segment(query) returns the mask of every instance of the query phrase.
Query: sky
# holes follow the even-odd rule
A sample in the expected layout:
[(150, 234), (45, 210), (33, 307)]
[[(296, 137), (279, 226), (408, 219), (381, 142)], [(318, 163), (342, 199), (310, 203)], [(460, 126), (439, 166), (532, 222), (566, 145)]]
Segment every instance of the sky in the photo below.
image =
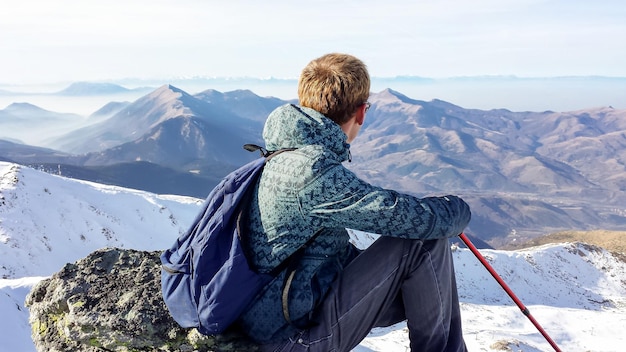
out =
[(96, 81), (136, 78), (144, 79), (199, 76), (220, 77), (297, 78), (301, 69), (312, 59), (329, 52), (346, 52), (361, 58), (375, 77), (416, 76), (439, 78), (463, 76), (508, 75), (523, 77), (581, 76), (593, 75), (626, 77), (626, 8), (621, 0), (494, 0), (348, 1), (314, 0), (305, 1), (199, 0), (122, 0), (98, 1), (64, 0), (1, 0), (3, 4), (0, 16), (0, 86), (75, 81)]

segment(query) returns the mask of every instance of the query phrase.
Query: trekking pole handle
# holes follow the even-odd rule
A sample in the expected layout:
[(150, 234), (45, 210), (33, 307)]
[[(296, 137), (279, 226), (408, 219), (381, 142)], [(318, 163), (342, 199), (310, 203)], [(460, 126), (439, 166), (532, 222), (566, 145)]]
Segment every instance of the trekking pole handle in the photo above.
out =
[(500, 285), (516, 304), (522, 312), (532, 323), (556, 352), (561, 352), (560, 348), (557, 345), (534, 318), (518, 297), (517, 297), (489, 263), (481, 254), (465, 234), (461, 233), (459, 236), (466, 245)]

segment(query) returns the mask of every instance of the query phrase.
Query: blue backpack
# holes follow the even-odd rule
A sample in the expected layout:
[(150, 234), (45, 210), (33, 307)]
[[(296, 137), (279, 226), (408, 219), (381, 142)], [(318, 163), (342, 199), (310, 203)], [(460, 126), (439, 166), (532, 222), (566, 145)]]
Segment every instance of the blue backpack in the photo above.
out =
[(273, 274), (258, 273), (250, 268), (242, 247), (237, 224), (242, 207), (260, 174), (266, 162), (270, 157), (288, 149), (284, 149), (273, 153), (255, 145), (246, 144), (244, 148), (249, 151), (260, 150), (264, 157), (253, 161), (228, 174), (209, 194), (200, 212), (189, 229), (179, 237), (172, 247), (162, 253), (160, 257), (162, 265), (161, 280), (163, 298), (170, 314), (182, 328), (196, 328), (201, 334), (212, 335), (221, 333), (237, 319), (259, 291), (273, 278)]

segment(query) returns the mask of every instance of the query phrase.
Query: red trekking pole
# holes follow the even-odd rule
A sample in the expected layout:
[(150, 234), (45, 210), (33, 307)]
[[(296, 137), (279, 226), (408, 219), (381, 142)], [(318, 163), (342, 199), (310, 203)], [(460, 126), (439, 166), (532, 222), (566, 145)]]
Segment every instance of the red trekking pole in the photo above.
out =
[(527, 316), (528, 318), (554, 349), (557, 352), (562, 352), (557, 345), (534, 318), (529, 311), (524, 305), (511, 290), (508, 286), (496, 272), (483, 256), (479, 253), (477, 249), (465, 234), (461, 233), (459, 236), (466, 245), (474, 254), (478, 259), (507, 293), (517, 305), (519, 307), (523, 314)]

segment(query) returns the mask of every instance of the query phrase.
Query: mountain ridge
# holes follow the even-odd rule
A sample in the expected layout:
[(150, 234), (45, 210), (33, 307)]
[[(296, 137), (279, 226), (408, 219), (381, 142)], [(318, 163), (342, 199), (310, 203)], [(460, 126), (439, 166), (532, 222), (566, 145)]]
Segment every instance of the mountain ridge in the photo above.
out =
[[(130, 189), (71, 179), (46, 173), (16, 164), (0, 162), (0, 257), (0, 278), (9, 279), (22, 277), (50, 275), (64, 265), (68, 259), (86, 255), (97, 248), (112, 246), (138, 246), (156, 250), (168, 247), (175, 238), (186, 230), (202, 203), (201, 199), (181, 196), (161, 195)], [(117, 210), (121, 203), (126, 210), (122, 214)], [(79, 213), (80, 217), (72, 218)]]
[[(154, 157), (148, 158), (140, 152), (120, 159), (120, 151), (141, 148), (148, 152), (153, 141), (158, 143), (160, 137), (170, 134), (173, 138), (177, 136), (192, 147), (181, 150), (176, 148), (157, 150), (154, 155), (170, 150), (178, 150), (179, 153), (186, 152), (194, 159), (205, 159), (223, 161), (228, 158), (212, 157), (208, 150), (219, 151), (218, 145), (223, 144), (225, 149), (231, 149), (249, 142), (258, 143), (258, 132), (252, 132), (261, 128), (258, 122), (249, 121), (216, 105), (201, 100), (171, 85), (164, 85), (151, 93), (124, 107), (108, 119), (70, 133), (53, 143), (58, 149), (72, 152), (92, 153), (83, 160), (86, 165), (103, 164), (95, 160), (112, 160), (104, 163), (139, 160), (155, 161)], [(162, 158), (156, 162), (163, 163), (167, 166), (182, 166), (186, 163), (173, 164), (176, 158), (170, 157), (166, 163)], [(235, 166), (251, 159), (246, 156), (236, 157), (230, 164)], [(234, 126), (227, 127), (229, 123)]]
[(580, 242), (601, 247), (611, 252), (622, 261), (626, 261), (626, 231), (589, 230), (591, 231), (564, 231), (548, 234), (520, 243), (511, 243), (503, 247), (504, 250), (517, 250), (531, 248), (551, 244), (569, 242)]
[[(426, 101), (413, 99), (393, 89), (388, 89), (370, 95), (371, 106), (360, 135), (351, 145), (352, 161), (345, 165), (368, 182), (419, 196), (453, 193), (460, 195), (469, 202), (474, 212), (470, 228), (474, 234), (496, 248), (512, 240), (523, 240), (558, 230), (604, 228), (608, 230), (626, 227), (626, 144), (626, 111), (606, 107), (567, 112), (515, 112), (505, 109), (469, 109), (441, 100)], [(11, 160), (35, 166), (39, 164), (52, 171), (71, 166), (73, 175), (90, 175), (91, 180), (116, 182), (111, 172), (120, 174), (152, 164), (177, 171), (180, 184), (190, 185), (189, 176), (205, 178), (209, 183), (255, 157), (241, 148), (244, 143), (262, 144), (261, 134), (264, 115), (286, 101), (258, 96), (249, 90), (238, 90), (224, 93), (211, 89), (192, 95), (168, 83), (126, 105), (110, 116), (105, 116), (90, 124), (91, 132), (83, 129), (72, 132), (61, 143), (74, 144), (79, 154), (45, 153), (37, 160), (38, 153), (0, 145), (0, 152)], [(171, 192), (170, 179), (164, 176), (162, 180), (150, 179), (153, 185), (161, 184), (163, 191)], [(192, 194), (181, 186), (178, 193), (200, 197), (206, 194), (203, 188)], [(98, 179), (94, 168), (110, 174)], [(97, 147), (100, 138), (108, 146), (103, 149)], [(160, 193), (153, 186), (140, 188)]]

